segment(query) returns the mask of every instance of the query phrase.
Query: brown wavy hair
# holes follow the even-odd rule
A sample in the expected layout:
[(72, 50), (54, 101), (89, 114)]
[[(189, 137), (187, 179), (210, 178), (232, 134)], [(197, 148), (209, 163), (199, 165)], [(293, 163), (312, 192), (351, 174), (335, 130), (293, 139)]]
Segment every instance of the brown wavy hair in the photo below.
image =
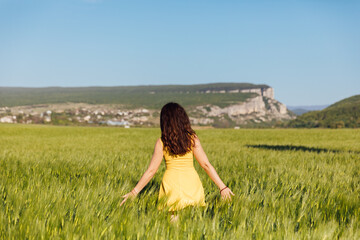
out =
[(162, 107), (160, 116), (161, 138), (165, 149), (171, 156), (178, 155), (183, 155), (192, 150), (192, 148), (194, 145), (194, 141), (195, 131), (191, 127), (190, 121), (188, 116), (185, 110), (182, 106), (177, 103), (169, 102)]

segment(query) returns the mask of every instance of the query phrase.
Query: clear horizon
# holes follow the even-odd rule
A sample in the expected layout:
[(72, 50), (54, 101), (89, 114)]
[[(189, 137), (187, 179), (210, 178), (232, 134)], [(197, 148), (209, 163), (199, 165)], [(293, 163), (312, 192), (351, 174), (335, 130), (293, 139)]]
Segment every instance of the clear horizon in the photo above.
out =
[(286, 105), (295, 106), (327, 105), (360, 93), (360, 16), (360, 2), (356, 1), (228, 1), (224, 2), (212, 1), (144, 1), (130, 2), (103, 0), (25, 1), (0, 0), (0, 87), (39, 87), (56, 86), (63, 87), (160, 85), (195, 84), (222, 82), (243, 82), (268, 85), (275, 89), (275, 98)]

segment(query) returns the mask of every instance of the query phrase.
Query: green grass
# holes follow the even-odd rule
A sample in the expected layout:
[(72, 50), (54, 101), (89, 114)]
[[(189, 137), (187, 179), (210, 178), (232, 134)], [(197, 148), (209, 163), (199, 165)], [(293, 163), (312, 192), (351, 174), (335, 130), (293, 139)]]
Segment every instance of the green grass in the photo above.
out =
[(194, 163), (204, 186), (208, 206), (204, 208), (187, 208), (179, 213), (180, 220), (177, 225), (170, 224), (168, 213), (156, 209), (159, 186), (165, 169), (164, 162), (154, 178), (135, 200), (126, 202), (123, 207), (119, 207), (121, 196), (133, 188), (148, 165), (155, 142), (161, 132), (157, 129), (134, 129), (11, 125), (1, 124), (0, 129), (0, 239), (187, 239), (360, 239), (360, 143), (360, 130), (348, 129), (335, 130), (313, 129), (222, 130), (218, 129), (197, 131), (207, 155), (222, 179), (236, 195), (231, 203), (225, 203), (220, 200), (217, 187), (200, 167)]

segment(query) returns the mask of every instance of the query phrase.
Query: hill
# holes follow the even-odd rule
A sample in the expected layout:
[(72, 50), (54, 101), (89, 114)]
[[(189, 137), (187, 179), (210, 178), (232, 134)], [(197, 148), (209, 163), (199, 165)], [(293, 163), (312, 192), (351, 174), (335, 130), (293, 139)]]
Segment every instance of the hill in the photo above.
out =
[[(217, 104), (222, 107), (230, 105), (235, 102), (243, 101), (255, 95), (252, 93), (245, 93), (240, 91), (247, 89), (266, 89), (270, 87), (266, 85), (258, 85), (246, 83), (215, 83), (213, 84), (183, 85), (132, 86), (100, 87), (71, 87), (23, 88), (0, 87), (0, 107), (5, 107), (41, 104), (48, 104), (72, 102), (77, 103), (102, 104), (120, 104), (128, 108), (134, 108), (141, 107), (154, 109), (159, 108), (165, 103), (171, 101), (181, 102), (184, 107), (205, 104)], [(222, 94), (227, 92), (231, 92), (234, 94)]]
[(335, 103), (324, 109), (320, 111), (314, 111), (308, 112), (285, 124), (289, 127), (293, 127), (318, 128), (340, 128), (344, 127), (351, 128), (355, 128), (360, 127), (360, 95), (357, 95), (347, 98)]

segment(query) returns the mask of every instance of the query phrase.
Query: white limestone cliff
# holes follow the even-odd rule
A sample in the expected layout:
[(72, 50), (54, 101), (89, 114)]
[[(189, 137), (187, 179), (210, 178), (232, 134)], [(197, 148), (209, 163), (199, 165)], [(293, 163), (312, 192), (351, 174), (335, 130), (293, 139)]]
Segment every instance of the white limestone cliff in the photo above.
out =
[(256, 93), (257, 96), (247, 99), (247, 101), (235, 104), (222, 108), (218, 106), (213, 105), (198, 106), (191, 112), (201, 114), (202, 118), (191, 118), (192, 123), (197, 124), (197, 123), (206, 122), (206, 118), (210, 119), (216, 117), (227, 116), (233, 121), (237, 123), (242, 124), (246, 123), (250, 121), (259, 122), (264, 122), (276, 120), (286, 120), (294, 118), (288, 111), (286, 106), (275, 99), (274, 98), (274, 92), (273, 88), (259, 88), (255, 89), (246, 89), (240, 90), (240, 92), (247, 93)]

